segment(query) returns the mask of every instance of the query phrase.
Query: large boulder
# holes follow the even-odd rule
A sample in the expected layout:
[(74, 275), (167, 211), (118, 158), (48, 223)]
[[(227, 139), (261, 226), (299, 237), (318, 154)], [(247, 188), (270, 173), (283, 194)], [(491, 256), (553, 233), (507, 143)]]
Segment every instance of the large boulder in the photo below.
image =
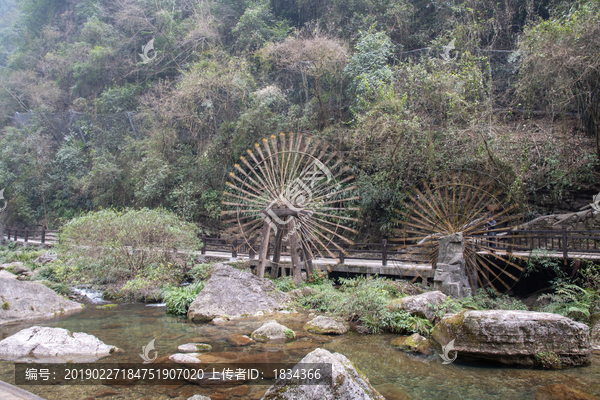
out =
[(261, 327), (256, 330), (251, 334), (251, 338), (257, 341), (289, 341), (294, 340), (296, 336), (294, 331), (280, 324), (276, 320), (271, 320), (264, 323)]
[(112, 353), (118, 349), (114, 346), (107, 345), (94, 336), (80, 332), (71, 333), (67, 329), (33, 326), (8, 337), (0, 342), (0, 357), (9, 360), (44, 362), (93, 362)]
[(305, 324), (303, 328), (308, 331), (313, 333), (320, 334), (332, 334), (337, 335), (346, 333), (348, 330), (348, 325), (345, 323), (333, 317), (318, 316), (313, 319)]
[(291, 300), (288, 295), (277, 290), (271, 281), (267, 279), (261, 279), (249, 272), (242, 271), (225, 264), (217, 263), (214, 267), (214, 271), (211, 277), (206, 283), (203, 289), (189, 307), (188, 318), (193, 321), (210, 321), (220, 316), (235, 317), (257, 315), (258, 313), (271, 312), (284, 308), (284, 304)]
[(432, 338), (440, 344), (445, 345), (454, 340), (454, 348), (460, 357), (473, 357), (487, 359), (506, 364), (516, 364), (529, 366), (538, 365), (546, 366), (546, 359), (555, 360), (557, 366), (578, 366), (587, 364), (590, 360), (591, 354), (588, 326), (556, 314), (526, 311), (489, 310), (491, 311), (464, 311), (458, 314), (445, 316), (433, 329)]
[(71, 301), (59, 295), (49, 288), (40, 283), (0, 277), (0, 325), (8, 323), (41, 318), (51, 318), (59, 314), (74, 312), (83, 310), (83, 304)]
[(302, 359), (294, 368), (295, 371), (302, 366), (306, 367), (310, 364), (322, 363), (331, 365), (331, 378), (324, 383), (319, 384), (307, 378), (292, 382), (284, 379), (279, 380), (267, 390), (262, 400), (294, 400), (298, 399), (307, 400), (369, 400), (373, 399), (384, 400), (383, 396), (377, 392), (369, 382), (368, 378), (355, 368), (351, 362), (343, 355), (338, 353), (333, 354), (326, 350), (317, 348)]
[(388, 309), (392, 311), (397, 309), (406, 311), (412, 315), (416, 315), (425, 318), (432, 322), (435, 318), (435, 311), (428, 305), (430, 304), (433, 306), (443, 303), (448, 297), (440, 291), (434, 291), (430, 292), (426, 292), (418, 295), (410, 296), (394, 300), (388, 305)]

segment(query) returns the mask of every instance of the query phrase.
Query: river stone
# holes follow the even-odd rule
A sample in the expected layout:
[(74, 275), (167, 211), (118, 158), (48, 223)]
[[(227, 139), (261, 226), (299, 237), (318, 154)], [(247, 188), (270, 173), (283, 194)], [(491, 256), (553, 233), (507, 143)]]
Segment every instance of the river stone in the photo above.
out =
[(94, 336), (80, 332), (72, 333), (64, 328), (55, 328), (35, 326), (22, 330), (0, 342), (0, 357), (12, 360), (43, 362), (67, 362), (93, 362), (112, 353), (118, 349), (114, 346), (107, 345)]
[(427, 355), (432, 355), (434, 352), (434, 346), (432, 342), (428, 339), (424, 337), (417, 333), (413, 334), (413, 335), (405, 337), (400, 337), (393, 340), (391, 344), (394, 347), (407, 352), (415, 352)]
[(189, 307), (188, 318), (193, 321), (210, 321), (218, 317), (237, 317), (249, 315), (255, 315), (260, 312), (270, 312), (284, 308), (283, 304), (290, 301), (290, 297), (286, 294), (277, 290), (272, 282), (267, 279), (261, 279), (249, 272), (242, 271), (221, 263), (217, 263), (213, 265), (214, 271), (211, 277), (206, 283), (203, 289)]
[[(306, 400), (369, 400), (373, 399), (384, 400), (383, 396), (378, 393), (369, 382), (368, 378), (354, 367), (352, 363), (343, 355), (338, 353), (333, 354), (326, 350), (317, 348), (302, 359), (299, 364), (326, 363), (332, 365), (332, 378), (328, 384), (310, 384), (310, 380), (307, 378), (298, 382), (291, 382), (287, 380), (279, 380), (267, 390), (262, 400), (295, 400), (299, 399)], [(295, 369), (300, 366), (296, 365)]]
[(21, 281), (14, 279), (0, 278), (0, 304), (9, 304), (8, 308), (0, 307), (0, 325), (8, 323), (41, 318), (51, 318), (58, 314), (68, 313), (83, 310), (83, 304), (71, 301), (66, 299), (41, 283), (26, 281)]
[(445, 316), (433, 329), (432, 338), (440, 344), (445, 345), (454, 340), (454, 347), (460, 357), (467, 356), (486, 359), (506, 364), (514, 364), (532, 366), (537, 364), (536, 355), (541, 354), (555, 353), (560, 360), (561, 366), (578, 366), (587, 364), (591, 358), (591, 351), (588, 326), (557, 314), (527, 311), (488, 310), (490, 311), (464, 311), (458, 314)]
[(429, 304), (434, 305), (438, 305), (444, 302), (448, 297), (440, 291), (430, 291), (432, 292), (427, 292), (417, 295), (404, 297), (404, 298), (397, 299), (389, 303), (388, 308), (390, 311), (399, 310), (404, 310), (412, 315), (416, 315), (427, 319), (432, 322), (435, 318), (434, 310), (427, 305)]
[(0, 270), (5, 269), (20, 267), (24, 266), (23, 265), (23, 262), (10, 262), (12, 263), (7, 263), (0, 265)]
[(536, 391), (535, 395), (534, 400), (598, 400), (598, 397), (587, 394), (574, 389), (567, 386), (563, 384), (553, 384), (546, 386), (542, 387)]
[(198, 359), (199, 353), (177, 353), (170, 356), (169, 359), (170, 360), (177, 363), (189, 364), (200, 363), (200, 359)]
[(212, 350), (212, 346), (208, 344), (202, 343), (189, 343), (178, 346), (178, 351), (182, 353), (195, 353), (200, 351), (204, 352), (205, 351), (210, 351)]
[(256, 330), (251, 334), (251, 338), (257, 341), (291, 341), (295, 339), (296, 335), (294, 331), (280, 324), (276, 320), (271, 320), (264, 323), (261, 327)]
[(17, 275), (23, 275), (30, 276), (32, 275), (32, 271), (27, 267), (20, 265), (22, 266), (17, 266), (13, 268), (13, 273)]
[(211, 398), (206, 396), (196, 394), (196, 395), (193, 396), (188, 398), (187, 400), (211, 400)]
[(227, 340), (230, 345), (239, 347), (240, 346), (244, 346), (255, 342), (252, 339), (245, 335), (237, 334), (235, 334), (230, 336)]
[(34, 260), (34, 263), (38, 263), (44, 265), (57, 259), (57, 255), (56, 252), (52, 251), (48, 251), (43, 254)]
[(347, 324), (341, 322), (335, 318), (322, 316), (317, 316), (317, 317), (306, 323), (303, 328), (308, 331), (313, 333), (322, 334), (343, 334), (347, 332), (348, 328)]

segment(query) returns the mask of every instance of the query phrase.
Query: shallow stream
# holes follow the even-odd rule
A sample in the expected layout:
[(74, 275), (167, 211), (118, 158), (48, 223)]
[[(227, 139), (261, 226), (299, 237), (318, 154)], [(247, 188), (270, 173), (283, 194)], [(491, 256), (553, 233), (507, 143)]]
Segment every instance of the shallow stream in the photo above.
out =
[[(272, 362), (297, 363), (308, 353), (318, 347), (344, 354), (366, 375), (377, 390), (388, 400), (401, 399), (533, 399), (537, 389), (543, 386), (560, 383), (592, 395), (600, 396), (600, 356), (595, 356), (591, 365), (587, 367), (553, 371), (461, 364), (459, 355), (455, 363), (444, 366), (437, 355), (428, 358), (406, 354), (392, 348), (390, 343), (396, 334), (364, 335), (354, 332), (338, 337), (325, 337), (308, 334), (301, 327), (310, 317), (306, 314), (276, 314), (275, 319), (296, 332), (298, 338), (291, 343), (270, 345), (256, 343), (238, 347), (226, 340), (236, 334), (248, 335), (270, 317), (250, 318), (231, 321), (221, 325), (190, 323), (166, 314), (164, 307), (150, 307), (143, 304), (122, 304), (112, 310), (98, 310), (95, 304), (89, 304), (83, 312), (40, 322), (0, 327), (0, 340), (31, 325), (38, 325), (66, 328), (73, 332), (83, 332), (94, 335), (107, 344), (118, 346), (120, 351), (97, 362), (141, 362), (142, 347), (154, 338), (159, 357), (156, 363), (176, 352), (179, 345), (191, 342), (203, 342), (211, 344), (213, 348), (209, 356), (216, 359), (233, 357)], [(269, 386), (247, 385), (230, 388), (201, 387), (191, 384), (180, 386), (139, 385), (123, 387), (101, 386), (39, 386), (29, 385), (22, 388), (49, 400), (82, 399), (186, 399), (194, 394), (210, 396), (212, 400), (227, 399), (260, 399)], [(0, 380), (14, 384), (14, 367), (12, 362), (0, 361)]]

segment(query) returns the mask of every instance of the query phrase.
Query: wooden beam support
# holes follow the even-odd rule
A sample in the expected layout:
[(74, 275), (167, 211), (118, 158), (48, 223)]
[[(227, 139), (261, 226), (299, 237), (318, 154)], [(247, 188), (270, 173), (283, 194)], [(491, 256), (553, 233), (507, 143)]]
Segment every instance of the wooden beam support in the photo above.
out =
[(267, 259), (267, 254), (270, 235), (271, 228), (269, 224), (265, 223), (262, 229), (261, 236), (262, 242), (261, 240), (261, 245), (259, 253), (259, 266), (257, 272), (257, 276), (260, 278), (264, 278), (265, 267)]

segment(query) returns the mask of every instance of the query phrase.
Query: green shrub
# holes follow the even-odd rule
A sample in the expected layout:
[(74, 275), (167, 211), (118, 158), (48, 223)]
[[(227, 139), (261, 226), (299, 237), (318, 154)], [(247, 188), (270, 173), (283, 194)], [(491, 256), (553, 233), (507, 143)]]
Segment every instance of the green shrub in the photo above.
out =
[(275, 279), (272, 280), (278, 290), (284, 292), (289, 292), (297, 288), (291, 276), (286, 276)]
[(188, 274), (193, 280), (195, 282), (203, 281), (209, 279), (212, 273), (212, 264), (197, 264), (199, 265), (194, 265)]
[(163, 300), (166, 304), (166, 309), (168, 313), (179, 315), (187, 315), (189, 307), (199, 293), (204, 287), (204, 282), (195, 282), (195, 283), (182, 287), (169, 287), (164, 290), (162, 294)]
[(6, 302), (3, 302), (1, 308), (4, 310), (9, 310), (10, 308), (10, 303), (8, 301), (4, 301)]
[(390, 301), (403, 295), (401, 284), (385, 278), (371, 277), (360, 277), (348, 279), (340, 279), (343, 285), (337, 290), (330, 281), (326, 281), (319, 285), (312, 285), (313, 291), (311, 295), (303, 297), (297, 300), (299, 306), (314, 309), (320, 312), (330, 312), (358, 322), (362, 327), (371, 332), (375, 333), (385, 330), (395, 332), (416, 332), (427, 333), (432, 327), (428, 321), (418, 317), (414, 317), (399, 311), (388, 311), (387, 307)]
[(593, 313), (597, 312), (599, 308), (600, 298), (598, 291), (588, 288), (583, 288), (571, 283), (561, 281), (554, 284), (554, 293), (541, 295), (538, 300), (549, 299), (550, 303), (543, 307), (541, 311), (559, 314), (573, 319), (588, 323), (590, 322), (590, 318)]
[[(121, 288), (127, 292), (135, 287), (144, 288), (157, 283), (164, 284), (181, 282), (182, 272), (176, 267), (177, 263), (175, 250), (182, 251), (196, 251), (200, 246), (196, 226), (182, 220), (171, 212), (161, 209), (144, 209), (138, 210), (127, 209), (119, 211), (113, 209), (87, 213), (68, 222), (61, 230), (61, 251), (70, 253), (77, 257), (76, 266), (70, 270), (78, 274), (65, 276), (66, 280), (97, 284), (115, 283), (118, 287), (131, 278), (137, 281)], [(141, 297), (154, 296), (144, 289)], [(120, 297), (118, 288), (114, 293)]]
[(561, 369), (562, 365), (560, 358), (557, 353), (553, 351), (548, 349), (547, 351), (541, 352), (535, 355), (536, 363), (539, 367), (546, 369)]

